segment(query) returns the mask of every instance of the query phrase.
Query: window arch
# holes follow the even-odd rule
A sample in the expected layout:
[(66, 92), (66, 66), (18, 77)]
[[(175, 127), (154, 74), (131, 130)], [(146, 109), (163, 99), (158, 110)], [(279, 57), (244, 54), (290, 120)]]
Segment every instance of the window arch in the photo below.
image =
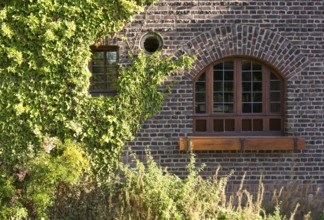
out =
[(194, 121), (193, 129), (195, 134), (226, 135), (283, 135), (284, 125), (284, 82), (280, 75), (266, 65), (254, 60), (246, 58), (233, 58), (221, 60), (208, 66), (194, 79), (194, 113), (193, 117)]

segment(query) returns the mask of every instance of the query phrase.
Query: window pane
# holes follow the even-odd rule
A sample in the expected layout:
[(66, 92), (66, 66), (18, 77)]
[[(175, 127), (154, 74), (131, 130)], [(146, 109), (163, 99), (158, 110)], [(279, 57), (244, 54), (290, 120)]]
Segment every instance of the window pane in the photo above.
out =
[(252, 126), (251, 119), (243, 119), (242, 122), (242, 131), (252, 131)]
[(195, 109), (196, 113), (205, 113), (206, 111), (206, 107), (204, 103), (196, 103), (196, 105)]
[(223, 132), (224, 131), (223, 120), (216, 119), (215, 121), (214, 119), (214, 131), (219, 132)]
[(92, 64), (93, 62), (93, 66), (104, 66), (105, 63), (103, 59), (93, 59)]
[(217, 81), (215, 80), (219, 81), (222, 81), (223, 79), (223, 71), (215, 71), (214, 74), (214, 80)]
[(228, 92), (229, 91), (233, 91), (233, 82), (225, 82), (224, 85), (224, 91)]
[(252, 108), (251, 105), (253, 104), (249, 103), (243, 103), (242, 107), (243, 109), (242, 108), (243, 113), (251, 113), (252, 112)]
[(271, 131), (280, 131), (281, 129), (281, 119), (270, 119), (269, 122), (269, 126)]
[(195, 83), (195, 112), (198, 113), (205, 113), (206, 111), (206, 88), (205, 73), (203, 73), (198, 79)]
[(225, 131), (235, 131), (235, 120), (233, 119), (226, 119), (225, 122)]
[(205, 102), (205, 93), (196, 93), (195, 95), (196, 97), (195, 98), (196, 102)]
[(251, 71), (243, 71), (242, 74), (242, 81), (249, 81), (247, 82), (251, 81)]
[(98, 50), (97, 52), (93, 52), (93, 59), (104, 59), (104, 52), (102, 51), (99, 52)]
[(243, 93), (242, 96), (242, 101), (245, 102), (251, 102), (252, 101), (251, 97), (251, 93)]
[(196, 120), (196, 124), (195, 129), (197, 132), (203, 132), (207, 131), (207, 125), (206, 120)]
[(250, 92), (251, 90), (251, 83), (250, 82), (246, 83), (248, 82), (243, 82), (242, 85), (242, 90), (245, 91), (246, 91)]
[(214, 91), (223, 91), (223, 83), (221, 82), (215, 82), (214, 85)]
[(219, 63), (219, 64), (214, 65), (214, 70), (223, 70), (223, 63)]
[(225, 61), (224, 64), (224, 69), (227, 70), (233, 70), (234, 68), (234, 61)]
[(262, 65), (259, 64), (255, 62), (252, 62), (252, 66), (253, 70), (262, 70)]
[(233, 93), (225, 93), (224, 96), (224, 102), (233, 102), (234, 101), (234, 97)]
[(198, 92), (204, 92), (206, 90), (205, 86), (205, 82), (196, 82), (195, 86), (196, 85), (195, 91), (196, 90)]
[(260, 91), (261, 93), (262, 89), (262, 83), (260, 82), (257, 82), (253, 83), (253, 91)]
[(94, 74), (97, 73), (104, 73), (105, 71), (105, 67), (103, 66), (93, 66), (92, 70)]
[(223, 113), (224, 112), (223, 109), (223, 104), (221, 103), (215, 103), (213, 107), (214, 107), (214, 112), (217, 113)]
[(232, 104), (224, 104), (224, 113), (233, 113), (234, 111), (234, 105)]
[(242, 60), (242, 68), (243, 72), (245, 70), (251, 70), (251, 61), (247, 60)]
[(273, 101), (275, 102), (278, 101), (276, 102), (280, 101), (281, 97), (280, 96), (280, 92), (271, 92), (270, 95), (270, 101), (273, 102)]
[(263, 120), (261, 119), (254, 119), (253, 122), (253, 131), (262, 131), (263, 129)]
[(270, 84), (270, 90), (275, 90), (280, 91), (280, 81), (271, 81)]
[(262, 103), (253, 103), (253, 113), (261, 113), (262, 111)]
[(253, 72), (253, 81), (262, 81), (262, 72)]
[(271, 103), (270, 106), (270, 111), (274, 113), (279, 113), (281, 110), (281, 103)]
[(256, 102), (262, 102), (262, 93), (253, 93), (253, 101)]
[(233, 80), (234, 78), (234, 72), (232, 71), (225, 71), (224, 74), (224, 80)]
[(214, 93), (214, 102), (221, 102), (222, 104), (223, 100), (223, 96), (222, 93)]

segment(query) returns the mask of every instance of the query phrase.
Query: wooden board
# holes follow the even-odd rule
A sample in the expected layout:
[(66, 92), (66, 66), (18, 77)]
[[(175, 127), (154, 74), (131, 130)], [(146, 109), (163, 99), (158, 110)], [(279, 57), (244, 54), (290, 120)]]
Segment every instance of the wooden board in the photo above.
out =
[[(296, 141), (297, 150), (302, 150), (305, 146), (305, 142), (303, 138), (278, 136), (246, 137), (235, 136), (231, 137), (227, 136), (223, 137), (199, 136), (190, 136), (186, 137), (180, 137), (180, 150), (295, 150), (295, 143)], [(190, 140), (190, 145), (188, 144)]]

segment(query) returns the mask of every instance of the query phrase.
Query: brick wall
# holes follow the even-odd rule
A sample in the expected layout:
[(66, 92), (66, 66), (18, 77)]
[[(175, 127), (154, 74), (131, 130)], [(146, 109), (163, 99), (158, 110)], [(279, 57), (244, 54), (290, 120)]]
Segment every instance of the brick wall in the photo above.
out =
[(197, 60), (193, 69), (182, 75), (178, 75), (173, 78), (178, 83), (174, 87), (171, 95), (166, 100), (162, 110), (154, 117), (147, 121), (134, 140), (127, 144), (139, 155), (143, 155), (146, 147), (150, 148), (155, 159), (160, 165), (169, 167), (170, 171), (181, 176), (186, 176), (186, 165), (189, 159), (189, 153), (179, 151), (179, 136), (190, 135), (192, 131), (193, 100), (192, 79), (205, 67), (210, 63), (219, 59), (229, 56), (241, 55), (253, 57), (263, 61), (280, 72), (287, 83), (286, 118), (285, 129), (291, 128), (306, 140), (306, 147), (303, 151), (296, 153), (288, 151), (216, 151), (196, 152), (198, 163), (203, 163), (207, 165), (202, 175), (207, 176), (212, 175), (217, 167), (221, 166), (221, 174), (228, 174), (233, 168), (235, 172), (230, 181), (231, 187), (235, 187), (240, 182), (243, 172), (247, 173), (246, 184), (253, 186), (258, 183), (260, 175), (264, 175), (264, 183), (270, 187), (282, 184), (292, 178), (304, 185), (310, 181), (314, 189), (320, 187), (323, 197), (324, 183), (324, 35), (324, 0), (253, 0), (237, 1), (221, 0), (161, 0), (146, 9), (146, 13), (137, 15), (133, 23), (129, 24), (121, 33), (129, 38), (125, 43), (118, 40), (111, 41), (107, 39), (106, 43), (117, 43), (120, 47), (121, 63), (129, 63), (127, 56), (128, 49), (136, 53), (141, 36), (148, 31), (155, 31), (162, 36), (164, 44), (162, 52), (166, 54), (178, 56), (183, 53), (197, 56)]

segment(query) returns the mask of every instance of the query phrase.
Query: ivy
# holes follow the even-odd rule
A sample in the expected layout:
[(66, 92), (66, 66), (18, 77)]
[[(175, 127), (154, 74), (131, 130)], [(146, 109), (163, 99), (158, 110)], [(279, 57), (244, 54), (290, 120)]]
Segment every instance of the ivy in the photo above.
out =
[[(78, 180), (81, 170), (75, 170), (75, 164), (62, 163), (64, 167), (56, 167), (62, 155), (70, 149), (76, 149), (73, 154), (66, 154), (70, 159), (78, 152), (89, 155), (91, 168), (96, 175), (103, 176), (110, 172), (118, 160), (124, 144), (140, 127), (142, 123), (160, 109), (165, 95), (159, 88), (171, 74), (191, 65), (192, 59), (185, 57), (176, 59), (155, 54), (149, 57), (141, 53), (133, 58), (132, 65), (121, 70), (118, 85), (118, 94), (113, 97), (92, 98), (87, 91), (91, 74), (87, 68), (91, 55), (90, 46), (104, 37), (116, 33), (138, 12), (144, 9), (143, 5), (154, 2), (151, 0), (116, 0), (112, 1), (102, 0), (15, 0), (0, 2), (0, 152), (0, 172), (8, 188), (17, 190), (20, 194), (15, 206), (21, 216), (25, 216), (25, 208), (35, 211), (41, 216), (45, 216), (46, 209), (51, 203), (52, 196), (40, 195), (45, 191), (52, 192), (63, 179), (62, 172), (75, 173)], [(43, 152), (48, 138), (53, 138), (61, 143), (70, 143), (65, 151), (49, 156)], [(30, 163), (36, 155), (45, 154), (46, 167)], [(8, 195), (17, 196), (16, 191), (0, 198), (3, 207), (11, 207)], [(29, 169), (27, 178), (21, 182), (16, 174)], [(36, 181), (43, 178), (53, 178), (54, 183), (47, 185)], [(38, 176), (39, 170), (48, 170), (49, 176)], [(33, 204), (32, 208), (26, 204), (30, 204), (30, 200)], [(74, 145), (82, 147), (73, 148)]]

